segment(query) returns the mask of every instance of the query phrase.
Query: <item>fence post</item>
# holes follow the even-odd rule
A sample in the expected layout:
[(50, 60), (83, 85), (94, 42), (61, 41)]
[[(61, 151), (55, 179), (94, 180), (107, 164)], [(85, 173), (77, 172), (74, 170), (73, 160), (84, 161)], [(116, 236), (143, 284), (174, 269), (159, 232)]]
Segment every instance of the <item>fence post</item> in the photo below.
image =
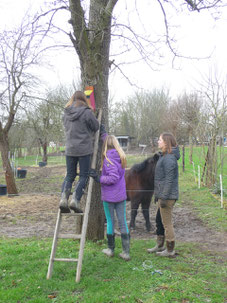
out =
[(220, 173), (220, 183), (221, 197), (221, 208), (223, 208), (223, 187), (222, 180), (222, 176)]
[(196, 182), (196, 178), (195, 167), (194, 162), (192, 162), (193, 166), (193, 173), (195, 182)]
[(198, 187), (200, 190), (200, 166), (198, 164)]
[(184, 173), (185, 167), (185, 148), (183, 144), (182, 149), (182, 169)]

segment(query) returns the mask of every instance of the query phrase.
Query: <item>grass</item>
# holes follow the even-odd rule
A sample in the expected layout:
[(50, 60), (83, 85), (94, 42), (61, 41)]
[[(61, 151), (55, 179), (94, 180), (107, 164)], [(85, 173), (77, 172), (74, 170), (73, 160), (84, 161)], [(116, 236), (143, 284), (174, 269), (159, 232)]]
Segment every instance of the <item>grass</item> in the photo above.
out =
[[(0, 239), (0, 302), (4, 303), (33, 302), (39, 303), (48, 302), (71, 303), (79, 302), (94, 303), (141, 302), (145, 303), (152, 302), (211, 302), (222, 303), (227, 300), (226, 285), (226, 272), (227, 264), (218, 255), (214, 256), (207, 252), (201, 252), (193, 244), (179, 244), (177, 248), (179, 253), (178, 258), (163, 258), (147, 254), (146, 249), (154, 244), (154, 241), (131, 240), (131, 252), (132, 260), (128, 262), (119, 259), (117, 255), (120, 251), (120, 239), (117, 238), (116, 256), (110, 259), (102, 255), (101, 251), (106, 245), (105, 241), (100, 241), (96, 243), (86, 241), (86, 244), (80, 284), (75, 284), (75, 263), (60, 263), (55, 262), (52, 279), (46, 281), (46, 276), (51, 245), (51, 239)], [(62, 239), (58, 249), (59, 256), (74, 256), (78, 246), (77, 242)], [(152, 272), (159, 269), (162, 274)], [(143, 262), (148, 266), (143, 268)]]
[(224, 200), (224, 209), (220, 207), (220, 196), (214, 196), (208, 188), (204, 187), (198, 189), (198, 187), (194, 181), (194, 179), (191, 175), (184, 173), (180, 172), (179, 183), (180, 191), (180, 195), (178, 203), (188, 203), (192, 205), (197, 215), (204, 223), (217, 230), (222, 231), (227, 231), (227, 219), (226, 221), (227, 213), (227, 199)]
[[(203, 148), (199, 146), (193, 148), (193, 155), (194, 169), (192, 164), (189, 163), (189, 148), (185, 146), (185, 173), (194, 177), (194, 174), (198, 183), (198, 165), (200, 168), (200, 174), (202, 175), (203, 168), (205, 163), (205, 159), (207, 147)], [(226, 162), (227, 156), (227, 147), (225, 147), (224, 150), (224, 165), (222, 174), (222, 178), (224, 194), (227, 198), (227, 160)], [(220, 171), (220, 161), (219, 156), (217, 160), (218, 164), (218, 167), (217, 172), (218, 170), (217, 177), (217, 181), (216, 188), (220, 188), (220, 181), (219, 177)], [(182, 170), (182, 149), (181, 151), (181, 158), (179, 161), (179, 165)], [(219, 146), (218, 148), (218, 155), (219, 153)], [(211, 189), (214, 191), (215, 188)]]
[[(43, 161), (41, 156), (29, 155), (31, 156), (28, 156), (20, 158), (16, 158), (15, 161), (15, 165), (22, 168), (25, 166), (37, 166), (38, 168), (38, 163)], [(57, 165), (62, 164), (60, 165), (65, 165), (65, 157), (63, 156), (48, 156), (48, 165)]]

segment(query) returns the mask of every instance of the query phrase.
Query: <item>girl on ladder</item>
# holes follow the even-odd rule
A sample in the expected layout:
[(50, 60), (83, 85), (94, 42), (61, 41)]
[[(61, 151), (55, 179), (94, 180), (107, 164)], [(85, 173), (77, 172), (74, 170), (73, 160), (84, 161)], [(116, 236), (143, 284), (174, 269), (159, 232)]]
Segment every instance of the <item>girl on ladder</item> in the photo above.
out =
[[(66, 160), (67, 174), (62, 185), (61, 199), (59, 205), (62, 212), (70, 212), (70, 209), (77, 213), (81, 213), (80, 202), (82, 196), (88, 179), (91, 155), (93, 152), (93, 140), (94, 134), (99, 128), (99, 123), (89, 105), (85, 94), (80, 91), (76, 91), (68, 102), (65, 107), (63, 119), (66, 137)], [(70, 204), (68, 201), (71, 191), (73, 182), (78, 174), (76, 169), (79, 163), (79, 179), (75, 187)]]

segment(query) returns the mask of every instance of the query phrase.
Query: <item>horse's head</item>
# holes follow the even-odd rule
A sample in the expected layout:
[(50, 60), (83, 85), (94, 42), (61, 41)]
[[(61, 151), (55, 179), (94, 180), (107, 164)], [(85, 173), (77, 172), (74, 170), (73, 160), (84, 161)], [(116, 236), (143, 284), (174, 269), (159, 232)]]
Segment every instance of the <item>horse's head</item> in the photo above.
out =
[(153, 156), (148, 158), (142, 162), (134, 165), (131, 169), (131, 170), (139, 176), (140, 176), (141, 180), (144, 180), (141, 182), (145, 183), (150, 186), (153, 186), (154, 181), (154, 177), (156, 164), (159, 158), (159, 156), (158, 154), (154, 154)]
[(156, 164), (159, 158), (159, 155), (158, 154), (154, 154), (154, 155), (146, 160), (147, 161), (146, 170), (146, 171), (149, 176), (149, 182), (152, 182), (153, 184), (154, 180), (155, 170)]

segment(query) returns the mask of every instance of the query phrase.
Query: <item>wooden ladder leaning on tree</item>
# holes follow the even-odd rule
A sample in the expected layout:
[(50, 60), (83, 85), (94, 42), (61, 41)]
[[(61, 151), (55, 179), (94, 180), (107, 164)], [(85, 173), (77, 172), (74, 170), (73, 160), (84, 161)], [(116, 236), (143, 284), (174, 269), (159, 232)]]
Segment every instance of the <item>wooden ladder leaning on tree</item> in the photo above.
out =
[[(54, 234), (51, 252), (49, 262), (48, 270), (47, 275), (47, 279), (50, 279), (52, 276), (54, 261), (77, 262), (76, 278), (76, 282), (79, 282), (82, 268), (82, 264), (87, 231), (88, 219), (90, 208), (92, 193), (93, 186), (94, 180), (90, 177), (89, 179), (88, 190), (85, 209), (84, 213), (62, 213), (60, 209), (58, 211), (56, 224)], [(76, 239), (80, 240), (78, 259), (72, 258), (55, 258), (57, 247), (57, 243), (59, 238), (72, 239)], [(60, 229), (62, 216), (83, 216), (82, 230), (81, 234), (61, 234)], [(92, 159), (91, 168), (96, 168), (99, 140), (99, 136), (100, 130), (98, 130), (95, 135), (94, 150)], [(100, 109), (98, 115), (98, 120), (101, 125), (102, 109)]]

